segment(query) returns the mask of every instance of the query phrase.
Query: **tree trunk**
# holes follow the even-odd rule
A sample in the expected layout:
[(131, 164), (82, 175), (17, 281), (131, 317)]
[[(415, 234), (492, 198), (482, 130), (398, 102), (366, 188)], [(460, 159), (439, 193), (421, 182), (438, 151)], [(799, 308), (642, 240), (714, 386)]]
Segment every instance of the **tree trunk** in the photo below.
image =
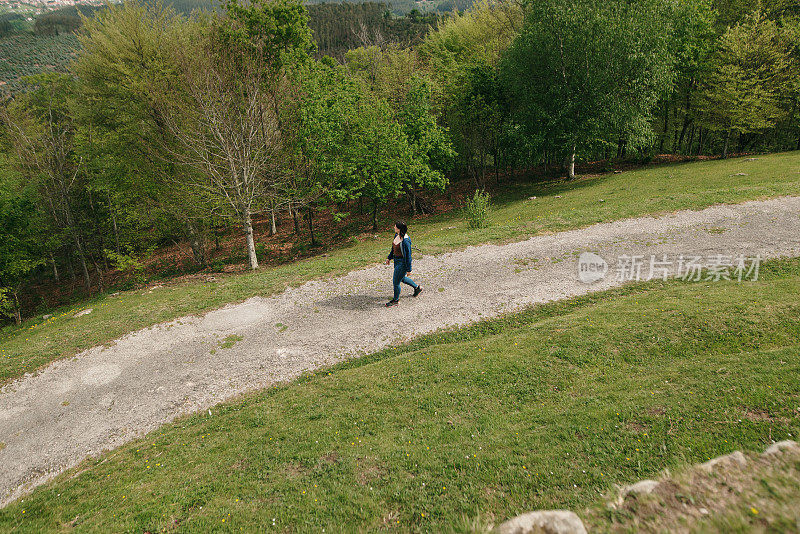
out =
[(309, 207), (306, 214), (308, 221), (309, 230), (311, 239), (311, 247), (316, 246), (317, 243), (315, 237), (313, 223), (313, 210)]
[(277, 232), (275, 210), (273, 206), (270, 211), (271, 213), (271, 221), (270, 236), (274, 236)]
[(188, 220), (186, 224), (190, 247), (192, 251), (193, 257), (196, 263), (202, 267), (207, 266), (207, 259), (205, 238), (204, 237), (201, 230), (197, 227), (197, 222), (193, 220)]
[(102, 271), (100, 267), (96, 261), (93, 261), (94, 266), (96, 271), (98, 275), (98, 292), (101, 293), (104, 291), (104, 283)]
[(244, 210), (243, 226), (243, 230), (245, 234), (248, 254), (248, 259), (251, 270), (254, 270), (258, 268), (258, 261), (255, 248), (253, 227), (252, 226), (251, 214), (249, 208), (245, 208)]
[(499, 151), (496, 140), (494, 146), (493, 160), (494, 159), (493, 163), (494, 163), (496, 183), (500, 184), (499, 163)]
[(410, 188), (409, 194), (412, 214), (415, 216), (417, 215), (417, 210), (418, 206), (416, 194), (413, 185)]
[(729, 144), (731, 133), (731, 129), (727, 129), (725, 140), (722, 157), (727, 159)]
[(373, 231), (377, 231), (378, 230), (377, 221), (377, 202), (373, 201), (373, 208), (372, 217), (373, 227)]
[(569, 158), (568, 156), (567, 169), (569, 179), (575, 179), (575, 154), (576, 148), (577, 147), (573, 146)]
[(18, 297), (18, 290), (14, 289), (13, 291), (14, 303), (14, 314), (15, 322), (18, 327), (22, 325), (21, 311), (19, 302)]
[(66, 256), (68, 269), (70, 274), (71, 281), (73, 282), (73, 286), (77, 278), (72, 260), (72, 257), (71, 250), (68, 249)]
[(703, 154), (703, 149), (705, 141), (708, 135), (707, 131), (703, 128), (701, 126), (699, 134), (698, 147), (697, 154), (698, 156)]
[(81, 241), (77, 225), (73, 216), (69, 199), (67, 193), (62, 188), (61, 196), (65, 210), (66, 222), (66, 226), (68, 227), (76, 245), (76, 251), (79, 257), (84, 278), (85, 287), (88, 294), (91, 294), (91, 285), (85, 252)]
[(669, 106), (669, 102), (665, 100), (664, 107), (664, 121), (663, 132), (660, 141), (659, 148), (659, 152), (663, 153), (665, 141), (668, 134), (668, 128)]
[(118, 227), (116, 211), (111, 199), (110, 193), (108, 193), (108, 198), (109, 210), (111, 214), (112, 218), (113, 227), (115, 243), (115, 250), (117, 254), (120, 254), (120, 244)]
[(91, 294), (91, 286), (90, 277), (88, 269), (87, 262), (83, 247), (77, 234), (75, 232), (74, 237), (77, 253), (79, 258), (84, 279), (85, 286), (88, 294)]
[(54, 278), (56, 283), (60, 282), (60, 278), (57, 264), (53, 254), (51, 252), (50, 254), (50, 259), (53, 270)]
[(299, 223), (297, 215), (297, 208), (290, 204), (290, 208), (289, 208), (293, 218), (294, 227), (294, 231), (295, 235), (299, 235), (300, 230), (299, 229)]
[(686, 119), (685, 119), (679, 136), (677, 150), (675, 151), (679, 153), (683, 152), (682, 147), (686, 132), (691, 122), (687, 115)]

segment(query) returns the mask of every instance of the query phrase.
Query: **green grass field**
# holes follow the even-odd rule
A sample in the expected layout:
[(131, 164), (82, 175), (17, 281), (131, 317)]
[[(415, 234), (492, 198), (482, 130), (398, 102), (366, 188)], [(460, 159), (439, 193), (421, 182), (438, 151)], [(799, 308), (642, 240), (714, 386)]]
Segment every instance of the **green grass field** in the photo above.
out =
[[(425, 254), (434, 254), (479, 243), (521, 240), (536, 234), (572, 229), (622, 218), (675, 211), (681, 209), (698, 209), (719, 203), (731, 203), (777, 196), (800, 194), (800, 152), (759, 156), (752, 162), (747, 158), (656, 166), (628, 172), (544, 184), (515, 183), (496, 196), (489, 228), (470, 231), (460, 213), (446, 213), (410, 222), (410, 233), (415, 245)], [(376, 238), (354, 240), (350, 246), (330, 251), (327, 255), (246, 274), (222, 276), (215, 283), (193, 282), (171, 285), (153, 292), (127, 291), (116, 297), (101, 296), (76, 307), (57, 310), (49, 321), (34, 320), (26, 322), (21, 330), (11, 326), (0, 330), (0, 383), (34, 370), (52, 361), (113, 340), (131, 331), (189, 314), (200, 313), (256, 295), (265, 296), (311, 279), (340, 274), (384, 259), (388, 232), (383, 232)], [(75, 310), (94, 307), (93, 314), (72, 319)]]
[[(800, 432), (800, 343), (800, 259), (765, 263), (758, 282), (694, 283), (675, 281), (640, 284), (539, 307), (463, 329), (442, 332), (328, 369), (183, 419), (69, 472), (0, 511), (0, 530), (14, 532), (61, 531), (76, 527), (85, 532), (219, 532), (238, 531), (325, 532), (381, 530), (424, 532), (464, 531), (532, 509), (566, 508), (581, 511), (616, 483), (626, 484), (687, 463), (699, 462), (736, 449), (760, 450), (771, 440), (786, 439)], [(765, 514), (752, 520), (768, 526), (771, 518)]]

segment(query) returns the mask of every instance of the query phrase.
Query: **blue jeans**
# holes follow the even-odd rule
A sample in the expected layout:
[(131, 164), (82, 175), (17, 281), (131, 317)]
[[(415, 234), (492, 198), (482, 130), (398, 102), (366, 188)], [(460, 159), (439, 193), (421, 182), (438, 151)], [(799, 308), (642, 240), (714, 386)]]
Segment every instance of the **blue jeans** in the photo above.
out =
[(404, 283), (416, 289), (418, 286), (412, 279), (406, 276), (405, 263), (402, 258), (394, 258), (394, 270), (393, 279), (394, 295), (393, 300), (399, 300), (401, 289), (400, 283)]

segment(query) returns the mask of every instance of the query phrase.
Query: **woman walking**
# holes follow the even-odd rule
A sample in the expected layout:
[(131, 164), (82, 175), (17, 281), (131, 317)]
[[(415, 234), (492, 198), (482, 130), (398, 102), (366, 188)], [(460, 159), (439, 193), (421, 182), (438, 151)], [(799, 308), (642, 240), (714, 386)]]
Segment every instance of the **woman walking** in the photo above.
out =
[(386, 303), (387, 308), (398, 304), (401, 291), (400, 283), (405, 283), (414, 289), (413, 297), (417, 297), (422, 292), (422, 288), (410, 278), (406, 275), (412, 271), (411, 242), (407, 234), (407, 225), (401, 221), (397, 221), (394, 226), (395, 235), (389, 255), (386, 261), (386, 266), (394, 259), (393, 287), (394, 291), (393, 299)]

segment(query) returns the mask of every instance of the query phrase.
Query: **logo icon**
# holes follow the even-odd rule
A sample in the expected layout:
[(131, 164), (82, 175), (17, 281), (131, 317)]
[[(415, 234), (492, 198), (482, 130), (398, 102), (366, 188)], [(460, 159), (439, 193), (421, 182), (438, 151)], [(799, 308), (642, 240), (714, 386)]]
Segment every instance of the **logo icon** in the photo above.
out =
[(603, 258), (596, 254), (591, 252), (582, 252), (578, 259), (578, 279), (585, 284), (589, 284), (600, 280), (604, 278), (608, 270), (608, 264)]

